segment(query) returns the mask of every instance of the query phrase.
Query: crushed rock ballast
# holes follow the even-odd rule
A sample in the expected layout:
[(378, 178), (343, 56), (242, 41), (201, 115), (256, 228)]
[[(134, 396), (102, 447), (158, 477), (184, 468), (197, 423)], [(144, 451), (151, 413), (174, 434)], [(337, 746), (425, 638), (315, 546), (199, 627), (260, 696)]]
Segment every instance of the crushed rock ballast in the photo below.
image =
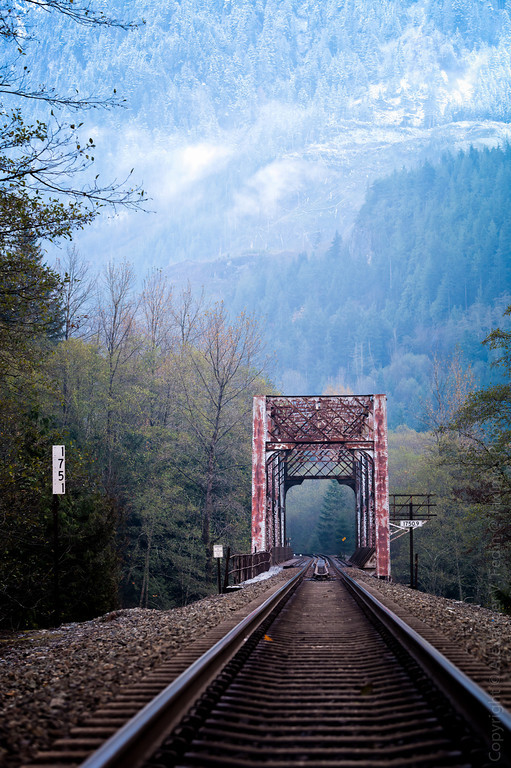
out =
[[(0, 767), (13, 768), (29, 761), (37, 751), (48, 748), (54, 739), (65, 736), (83, 716), (114, 696), (121, 686), (140, 678), (172, 652), (176, 652), (222, 622), (230, 611), (239, 610), (294, 575), (294, 570), (283, 570), (269, 579), (246, 585), (243, 589), (226, 595), (212, 595), (185, 607), (164, 611), (138, 608), (115, 611), (88, 622), (64, 625), (58, 629), (8, 634), (1, 637), (0, 652)], [(468, 652), (506, 676), (511, 674), (511, 617), (483, 608), (415, 591), (398, 584), (384, 583), (362, 574), (358, 577), (377, 590), (383, 602), (388, 599), (403, 606), (407, 611), (462, 645)]]

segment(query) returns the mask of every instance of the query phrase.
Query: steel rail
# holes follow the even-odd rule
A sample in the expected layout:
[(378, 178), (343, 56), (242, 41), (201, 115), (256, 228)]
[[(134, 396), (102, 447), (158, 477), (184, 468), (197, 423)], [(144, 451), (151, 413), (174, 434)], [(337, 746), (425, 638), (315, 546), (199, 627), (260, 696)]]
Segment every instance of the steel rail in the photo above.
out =
[(511, 767), (511, 714), (497, 701), (451, 662), (446, 657), (344, 571), (335, 568), (358, 603), (364, 606), (369, 615), (375, 617), (399, 643), (428, 675), (449, 702), (455, 711), (462, 716), (472, 730), (488, 749), (489, 764), (494, 763), (501, 768)]
[(180, 766), (269, 766), (359, 766), (428, 766), (432, 768), (449, 765), (489, 768), (488, 751), (460, 715), (456, 713), (434, 683), (396, 639), (357, 602), (340, 577), (321, 583), (311, 578), (304, 581), (270, 628), (265, 624), (266, 637), (256, 644), (255, 637), (242, 653), (249, 658), (235, 658), (150, 761), (147, 767)]
[(137, 768), (153, 754), (159, 743), (165, 739), (182, 719), (188, 710), (221, 670), (278, 605), (298, 584), (304, 576), (310, 565), (310, 560), (294, 577), (237, 625), (133, 717), (97, 750), (81, 764), (81, 768)]

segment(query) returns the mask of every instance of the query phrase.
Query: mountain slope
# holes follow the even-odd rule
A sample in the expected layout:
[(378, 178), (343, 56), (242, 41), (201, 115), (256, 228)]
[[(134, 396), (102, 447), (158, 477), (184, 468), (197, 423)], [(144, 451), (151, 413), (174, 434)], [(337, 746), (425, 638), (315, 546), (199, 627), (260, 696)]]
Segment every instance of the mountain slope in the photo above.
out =
[(390, 424), (421, 426), (421, 401), (426, 400), (432, 356), (451, 356), (457, 345), (482, 382), (489, 380), (491, 353), (480, 344), (491, 329), (502, 323), (502, 312), (511, 299), (511, 146), (505, 148), (447, 155), (436, 165), (427, 163), (413, 171), (401, 171), (373, 185), (355, 223), (351, 237), (345, 242), (337, 235), (325, 253), (264, 255), (248, 254), (237, 259), (219, 259), (208, 264), (179, 265), (171, 269), (171, 278), (179, 285), (191, 279), (197, 288), (202, 284), (213, 299), (223, 297), (233, 310), (251, 309), (262, 319), (270, 349), (275, 350), (275, 376), (286, 392), (314, 394), (333, 387), (335, 391), (388, 392)]
[(250, 250), (309, 249), (319, 242), (328, 243), (336, 230), (345, 233), (352, 224), (369, 183), (395, 169), (438, 157), (445, 150), (494, 144), (509, 137), (511, 50), (510, 3), (499, 0), (335, 0), (207, 0), (132, 0), (128, 8), (119, 0), (105, 0), (100, 5), (113, 14), (145, 19), (146, 23), (134, 32), (76, 30), (41, 13), (39, 28), (44, 40), (31, 74), (35, 82), (50, 80), (62, 89), (76, 86), (83, 94), (99, 89), (108, 94), (113, 87), (127, 98), (126, 111), (111, 116), (95, 113), (87, 118), (85, 129), (97, 139), (105, 170), (120, 176), (134, 166), (152, 199), (158, 217), (124, 216), (80, 237), (78, 245), (103, 261), (114, 255), (126, 256), (140, 264), (165, 264), (189, 258), (203, 260)]

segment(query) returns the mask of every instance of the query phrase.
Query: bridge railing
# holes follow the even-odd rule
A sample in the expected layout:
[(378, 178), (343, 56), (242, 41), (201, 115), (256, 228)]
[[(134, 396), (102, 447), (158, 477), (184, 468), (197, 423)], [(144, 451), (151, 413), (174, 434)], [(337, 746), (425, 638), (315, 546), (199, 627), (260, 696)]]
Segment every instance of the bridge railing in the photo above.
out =
[(271, 554), (268, 552), (261, 552), (245, 554), (235, 554), (231, 555), (228, 551), (226, 562), (224, 589), (229, 585), (236, 585), (253, 578), (268, 570), (271, 566)]
[(236, 554), (230, 554), (230, 549), (228, 549), (225, 563), (224, 592), (228, 586), (235, 586), (243, 582), (253, 578), (269, 570), (271, 566), (276, 565), (293, 557), (293, 551), (291, 547), (275, 547), (269, 552), (265, 551), (252, 553)]
[(271, 551), (272, 565), (277, 565), (288, 560), (292, 559), (293, 555), (293, 551), (292, 547), (288, 546), (280, 546), (278, 547), (274, 547)]

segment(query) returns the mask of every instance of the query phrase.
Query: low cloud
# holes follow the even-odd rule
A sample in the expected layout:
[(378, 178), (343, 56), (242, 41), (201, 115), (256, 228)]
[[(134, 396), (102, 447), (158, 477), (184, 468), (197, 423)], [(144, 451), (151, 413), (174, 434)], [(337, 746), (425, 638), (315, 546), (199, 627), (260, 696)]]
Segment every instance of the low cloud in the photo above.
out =
[(308, 182), (317, 181), (318, 177), (322, 172), (316, 164), (309, 163), (298, 158), (291, 157), (276, 160), (268, 164), (259, 170), (247, 181), (242, 189), (235, 197), (234, 209), (233, 213), (238, 216), (266, 216), (270, 218), (275, 217), (286, 200), (305, 190)]
[[(118, 137), (110, 136), (109, 162), (102, 164), (105, 170), (101, 173), (108, 177), (108, 166), (115, 169), (116, 178), (124, 177), (133, 169), (133, 183), (142, 185), (156, 210), (171, 204), (182, 203), (186, 194), (188, 200), (199, 199), (202, 195), (202, 184), (209, 177), (222, 171), (228, 163), (233, 153), (233, 149), (227, 145), (205, 141), (186, 143), (178, 136), (168, 136), (141, 129), (131, 129)], [(101, 144), (106, 143), (109, 137), (100, 135)]]

